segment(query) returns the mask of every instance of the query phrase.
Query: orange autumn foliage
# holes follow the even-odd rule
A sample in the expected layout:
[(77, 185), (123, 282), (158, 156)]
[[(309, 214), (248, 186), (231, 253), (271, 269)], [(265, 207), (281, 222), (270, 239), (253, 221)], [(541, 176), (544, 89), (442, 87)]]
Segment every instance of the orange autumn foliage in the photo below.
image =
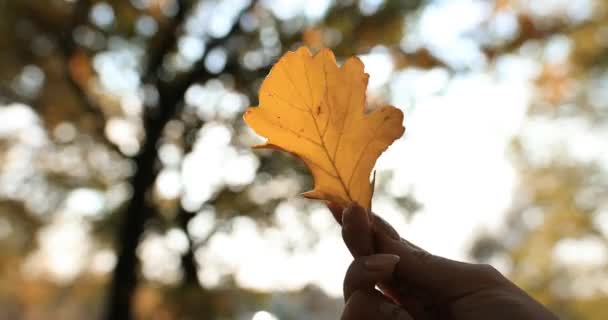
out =
[(307, 48), (303, 47), (294, 52), (288, 52), (276, 63), (263, 83), (259, 92), (259, 107), (249, 107), (244, 116), (246, 123), (258, 134), (266, 138), (267, 142), (256, 147), (274, 148), (287, 151), (302, 159), (311, 171), (314, 179), (314, 190), (304, 193), (305, 197), (336, 202), (343, 205), (354, 201), (367, 208), (371, 208), (371, 200), (374, 186), (370, 176), (376, 160), (387, 147), (404, 133), (402, 112), (395, 107), (386, 106), (369, 113), (365, 112), (368, 75), (364, 73), (363, 63), (357, 57), (351, 57), (339, 68), (331, 49), (322, 49), (313, 57)]

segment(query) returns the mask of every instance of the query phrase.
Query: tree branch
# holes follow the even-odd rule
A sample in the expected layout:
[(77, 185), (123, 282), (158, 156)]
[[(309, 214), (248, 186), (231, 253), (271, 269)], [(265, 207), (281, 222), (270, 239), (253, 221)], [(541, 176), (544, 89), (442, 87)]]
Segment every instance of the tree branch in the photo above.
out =
[[(185, 92), (195, 81), (209, 79), (216, 77), (204, 68), (204, 58), (203, 56), (192, 71), (171, 83), (163, 82), (154, 74), (145, 75), (144, 79), (154, 79), (159, 95), (158, 112), (148, 113), (145, 119), (146, 139), (139, 154), (134, 158), (138, 169), (131, 182), (134, 192), (127, 209), (127, 214), (121, 228), (118, 240), (119, 251), (117, 264), (114, 271), (109, 297), (107, 319), (132, 319), (131, 309), (133, 295), (137, 281), (136, 272), (138, 263), (136, 255), (136, 249), (144, 230), (145, 223), (153, 214), (154, 210), (146, 200), (146, 193), (155, 180), (156, 147), (165, 126), (177, 113), (182, 103)], [(211, 41), (207, 47), (219, 45), (240, 31), (236, 22), (231, 31), (224, 37)], [(238, 69), (239, 65), (237, 59), (231, 59), (229, 63), (231, 68)], [(175, 43), (168, 43), (162, 46), (166, 50), (170, 50), (175, 47)], [(151, 58), (151, 62), (158, 58), (159, 62), (169, 51), (163, 53), (157, 58)], [(157, 72), (159, 66), (152, 66), (148, 73)], [(175, 42), (175, 35), (166, 40)], [(178, 14), (177, 17), (185, 18), (186, 14)], [(176, 21), (175, 26), (181, 25), (183, 21)]]

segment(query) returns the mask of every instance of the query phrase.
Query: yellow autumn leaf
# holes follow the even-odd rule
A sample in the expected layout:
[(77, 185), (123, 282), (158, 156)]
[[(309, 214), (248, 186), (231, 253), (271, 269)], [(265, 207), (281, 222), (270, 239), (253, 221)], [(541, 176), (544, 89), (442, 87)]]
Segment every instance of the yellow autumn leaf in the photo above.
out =
[(354, 201), (369, 209), (373, 192), (373, 183), (370, 179), (371, 172), (377, 159), (386, 148), (404, 132), (402, 111), (394, 107), (386, 106), (369, 113), (365, 112), (368, 75), (364, 73), (363, 63), (357, 57), (351, 57), (339, 68), (330, 49), (322, 49), (313, 57), (307, 48), (302, 47), (294, 52), (288, 52), (274, 65), (259, 91), (259, 107), (249, 107), (244, 116), (245, 122), (258, 134), (266, 138), (267, 142), (257, 147), (277, 148), (294, 154), (305, 162), (314, 177), (314, 190), (304, 193), (305, 197), (332, 201), (343, 205)]

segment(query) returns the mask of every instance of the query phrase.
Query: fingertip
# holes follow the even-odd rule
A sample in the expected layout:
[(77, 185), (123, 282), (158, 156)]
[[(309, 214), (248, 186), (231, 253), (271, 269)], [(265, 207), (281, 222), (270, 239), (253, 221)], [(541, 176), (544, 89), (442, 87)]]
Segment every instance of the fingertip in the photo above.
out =
[(375, 255), (368, 256), (363, 259), (363, 266), (369, 271), (383, 273), (391, 273), (394, 269), (397, 263), (399, 262), (400, 258), (399, 256), (392, 254), (377, 254)]
[(373, 245), (373, 236), (372, 225), (369, 221), (367, 211), (355, 203), (351, 203), (344, 211), (342, 217), (342, 236), (347, 247), (354, 257), (364, 256), (373, 254), (374, 250)]
[(347, 271), (344, 280), (344, 298), (347, 299), (357, 290), (370, 291), (374, 290), (376, 284), (392, 279), (396, 266), (400, 259), (398, 256), (390, 254), (376, 254), (374, 255), (364, 256), (356, 259), (352, 262)]
[(341, 225), (342, 225), (342, 220), (343, 212), (345, 209), (343, 206), (335, 202), (329, 201), (325, 204), (330, 211), (335, 220)]
[(355, 202), (351, 202), (344, 210), (342, 214), (342, 223), (343, 227), (347, 228), (355, 226), (361, 226), (361, 223), (365, 222), (365, 225), (369, 225), (366, 217), (366, 210), (360, 206)]

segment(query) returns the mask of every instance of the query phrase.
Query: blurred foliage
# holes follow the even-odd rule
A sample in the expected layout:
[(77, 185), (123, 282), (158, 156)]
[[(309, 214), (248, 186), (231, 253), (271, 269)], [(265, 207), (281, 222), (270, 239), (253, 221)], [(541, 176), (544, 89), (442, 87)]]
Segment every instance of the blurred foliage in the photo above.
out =
[[(608, 194), (608, 177), (605, 160), (588, 158), (569, 149), (566, 140), (554, 153), (536, 149), (522, 138), (515, 139), (512, 146), (512, 159), (519, 171), (520, 181), (506, 225), (502, 233), (481, 237), (472, 249), (472, 255), (482, 262), (498, 262), (504, 265), (511, 279), (552, 309), (563, 319), (603, 319), (607, 317), (608, 290), (606, 292), (607, 266), (603, 258), (608, 250), (608, 237), (605, 220)], [(579, 23), (572, 23), (569, 19), (540, 17), (529, 19), (532, 26), (544, 25), (545, 30), (534, 36), (535, 41), (527, 43), (545, 49), (561, 41), (569, 46), (568, 55), (555, 61), (545, 60), (535, 82), (536, 91), (529, 109), (529, 120), (534, 121), (554, 121), (558, 130), (567, 126), (568, 121), (589, 124), (589, 136), (608, 125), (607, 103), (601, 96), (606, 93), (606, 68), (608, 60), (608, 46), (605, 35), (608, 25), (608, 9), (605, 2), (596, 2), (592, 19)], [(518, 47), (527, 44), (518, 39)]]
[[(263, 293), (240, 288), (230, 276), (222, 278), (217, 286), (201, 286), (198, 278), (205, 265), (195, 253), (206, 246), (213, 234), (229, 230), (240, 216), (252, 217), (261, 228), (273, 225), (275, 208), (311, 185), (305, 167), (284, 154), (265, 151), (253, 155), (249, 149), (253, 139), (239, 116), (245, 104), (256, 105), (256, 91), (271, 65), (284, 51), (304, 44), (313, 48), (330, 47), (341, 58), (380, 49), (389, 53), (397, 69), (445, 67), (451, 74), (466, 73), (423, 44), (413, 48), (403, 44), (415, 38), (417, 20), (433, 1), (333, 1), (322, 15), (288, 15), (277, 10), (273, 1), (151, 0), (48, 0), (0, 0), (0, 105), (0, 115), (15, 113), (31, 121), (7, 133), (0, 131), (0, 271), (0, 319), (87, 319), (104, 315), (112, 299), (122, 301), (110, 281), (132, 271), (134, 276), (133, 313), (140, 319), (248, 319), (259, 309), (271, 310), (282, 319), (331, 319), (339, 313), (340, 303), (325, 296), (318, 288), (308, 287), (299, 292)], [(591, 239), (608, 251), (606, 235), (598, 230), (597, 216), (608, 209), (608, 178), (599, 165), (556, 155), (551, 161), (535, 162), (521, 140), (513, 141), (513, 160), (520, 172), (521, 184), (504, 231), (478, 240), (471, 255), (484, 262), (506, 261), (511, 278), (566, 319), (606, 319), (606, 264), (582, 267), (557, 264), (553, 252), (564, 240)], [(534, 14), (520, 0), (490, 0), (490, 21), (503, 12), (514, 12), (518, 31), (511, 36), (494, 38), (479, 30), (482, 35), (470, 35), (480, 46), (489, 65), (505, 56), (538, 50), (563, 39), (571, 46), (567, 59), (544, 62), (537, 80), (529, 116), (551, 120), (584, 118), (596, 127), (605, 126), (608, 120), (607, 99), (598, 98), (597, 90), (606, 92), (608, 9), (603, 1), (593, 1), (593, 15), (584, 21), (569, 18), (567, 13)], [(222, 136), (227, 130), (230, 150), (246, 159), (256, 176), (250, 181), (212, 180), (212, 171), (193, 179), (213, 183), (209, 190), (197, 190), (198, 194), (160, 192), (157, 179), (171, 179), (171, 173), (196, 174), (192, 162), (212, 158), (216, 150), (204, 143), (211, 133)], [(172, 281), (162, 281), (146, 270), (144, 261), (126, 266), (112, 274), (112, 265), (133, 256), (143, 261), (139, 240), (174, 234), (176, 229), (188, 239), (186, 249), (178, 253), (178, 277)], [(43, 265), (45, 248), (53, 248), (48, 235), (69, 219), (67, 237), (56, 241), (88, 243), (79, 265), (66, 274), (55, 274)], [(207, 234), (201, 237), (188, 231), (192, 219), (211, 207), (214, 213)], [(394, 200), (409, 215), (423, 206), (410, 196), (402, 196)], [(100, 196), (103, 204), (92, 213), (77, 211), (78, 205), (97, 203)], [(295, 202), (300, 211), (310, 212), (319, 205)], [(142, 228), (131, 233), (120, 230), (132, 222)], [(174, 264), (160, 256), (153, 269)], [(212, 95), (215, 91), (231, 98), (226, 101)], [(60, 260), (51, 262), (59, 265), (73, 263)]]
[[(186, 89), (199, 90), (208, 86), (236, 93), (239, 100), (255, 102), (258, 87), (270, 64), (286, 49), (301, 43), (303, 29), (368, 34), (365, 38), (336, 41), (331, 45), (338, 53), (351, 54), (367, 50), (378, 43), (375, 35), (382, 35), (381, 43), (394, 44), (399, 41), (404, 13), (415, 9), (419, 4), (403, 6), (394, 1), (374, 15), (362, 17), (355, 2), (336, 3), (321, 23), (308, 22), (301, 16), (279, 20), (266, 5), (248, 2), (144, 0), (122, 1), (9, 1), (0, 1), (0, 100), (13, 110), (31, 105), (32, 127), (1, 137), (0, 157), (6, 160), (0, 170), (12, 188), (4, 187), (0, 197), (1, 221), (9, 230), (2, 240), (2, 307), (9, 311), (0, 318), (50, 318), (77, 319), (92, 314), (103, 315), (107, 303), (122, 299), (107, 289), (110, 273), (91, 271), (86, 265), (95, 261), (95, 256), (83, 258), (85, 265), (64, 278), (46, 270), (37, 254), (47, 232), (70, 215), (80, 215), (67, 205), (75, 192), (84, 190), (106, 199), (104, 206), (95, 213), (77, 218), (80, 227), (88, 229), (94, 237), (92, 253), (115, 252), (120, 264), (136, 254), (125, 242), (178, 229), (188, 236), (188, 224), (202, 205), (200, 201), (183, 207), (179, 196), (164, 196), (155, 191), (154, 178), (167, 167), (175, 170), (176, 163), (167, 164), (159, 153), (163, 148), (174, 151), (170, 156), (178, 157), (177, 167), (194, 149), (207, 123), (230, 127), (235, 152), (242, 154), (252, 144), (238, 114), (243, 102), (238, 102), (236, 113), (225, 116), (204, 114), (188, 101)], [(233, 217), (243, 214), (256, 219), (262, 225), (272, 225), (272, 213), (277, 205), (311, 183), (303, 165), (284, 155), (261, 151), (256, 181), (241, 185), (220, 184), (202, 202), (215, 211), (208, 236), (188, 239), (189, 249), (182, 256), (181, 284), (163, 284), (144, 277), (134, 296), (134, 313), (141, 319), (184, 319), (203, 314), (213, 318), (238, 318), (272, 301), (269, 295), (245, 291), (226, 279), (219, 288), (204, 289), (199, 286), (194, 250), (204, 247), (215, 231), (230, 230)], [(295, 181), (264, 200), (252, 197), (252, 187), (258, 193), (273, 177)], [(120, 228), (133, 223), (140, 224), (145, 232), (125, 237)], [(126, 269), (115, 271), (115, 280), (132, 271), (138, 266), (126, 264)], [(221, 14), (215, 28), (207, 22), (216, 11)], [(295, 312), (283, 311), (282, 318), (289, 318)], [(20, 162), (26, 167), (10, 165), (8, 160)], [(213, 54), (221, 61), (211, 66)], [(125, 138), (112, 133), (121, 130)], [(317, 45), (328, 45), (326, 38)], [(137, 208), (132, 202), (144, 201)]]

